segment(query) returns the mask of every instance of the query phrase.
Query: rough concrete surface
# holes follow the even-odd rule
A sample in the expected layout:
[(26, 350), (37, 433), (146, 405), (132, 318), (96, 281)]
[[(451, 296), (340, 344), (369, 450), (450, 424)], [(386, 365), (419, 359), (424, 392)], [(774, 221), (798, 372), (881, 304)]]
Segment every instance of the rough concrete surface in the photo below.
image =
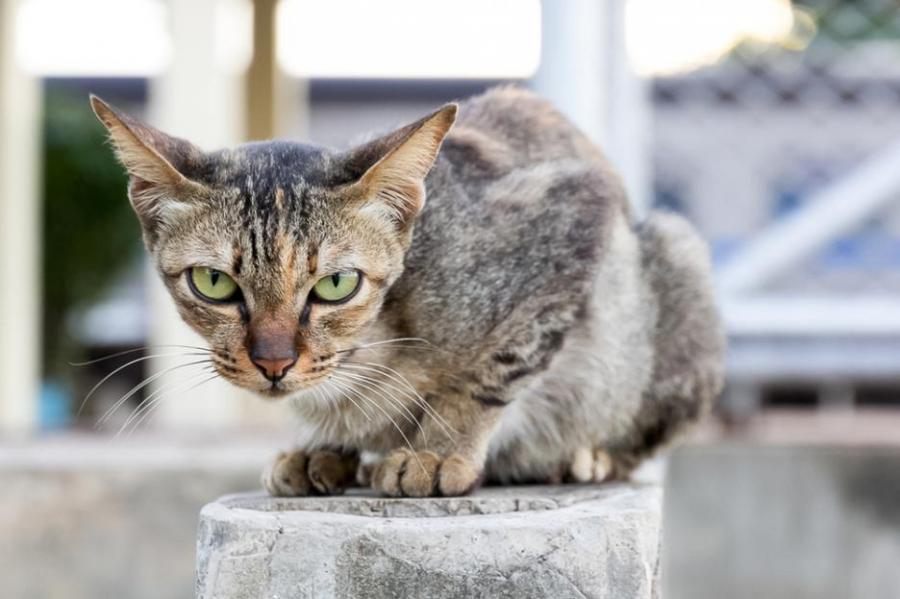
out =
[(375, 498), (360, 492), (348, 496), (276, 499), (257, 494), (230, 495), (206, 506), (201, 514), (198, 542), (197, 598), (208, 599), (407, 597), (611, 598), (624, 599), (657, 597), (658, 563), (661, 517), (661, 489), (653, 485), (608, 485), (596, 486), (485, 488), (465, 498), (399, 499)]

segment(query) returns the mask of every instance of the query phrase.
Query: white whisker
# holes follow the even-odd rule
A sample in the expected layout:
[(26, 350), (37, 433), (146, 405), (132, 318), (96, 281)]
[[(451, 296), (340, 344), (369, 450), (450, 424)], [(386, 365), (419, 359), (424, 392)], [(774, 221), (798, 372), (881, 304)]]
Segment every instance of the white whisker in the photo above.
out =
[(141, 389), (163, 376), (180, 369), (191, 366), (208, 363), (212, 362), (208, 359), (183, 364), (175, 365), (167, 368), (146, 378), (128, 391), (107, 410), (96, 423), (95, 427), (99, 428), (131, 397)]
[[(395, 348), (402, 349), (402, 348), (423, 350), (440, 351), (447, 351), (433, 345), (426, 339), (415, 337), (402, 337), (377, 341), (339, 350), (334, 353), (344, 353), (369, 349), (386, 348), (390, 349)], [(424, 345), (408, 345), (403, 343), (417, 342)]]
[(342, 418), (343, 416), (337, 398), (332, 396), (335, 388), (327, 377), (321, 384), (322, 388), (322, 396), (324, 400), (335, 413), (338, 418)]
[[(118, 438), (127, 428), (129, 424), (134, 423), (129, 434), (133, 434), (145, 419), (162, 404), (164, 400), (171, 398), (176, 391), (185, 393), (197, 387), (218, 377), (219, 373), (214, 373), (213, 375), (183, 390), (177, 388), (167, 389), (167, 392), (159, 396), (152, 400), (145, 400), (144, 405), (138, 407), (135, 411), (122, 426), (117, 433), (114, 438)], [(182, 384), (195, 382), (197, 377), (207, 373), (210, 370), (206, 369), (194, 374), (173, 386), (177, 387)], [(157, 390), (157, 394), (161, 390)]]
[(396, 408), (403, 411), (400, 415), (404, 417), (410, 424), (415, 424), (418, 428), (423, 437), (423, 441), (427, 444), (427, 434), (419, 421), (402, 400), (391, 393), (385, 388), (386, 384), (384, 382), (362, 374), (349, 372), (338, 368), (336, 371), (364, 386), (374, 391)]
[[(354, 393), (361, 399), (369, 402), (374, 407), (380, 411), (391, 423), (398, 432), (410, 450), (421, 468), (425, 470), (424, 466), (415, 451), (409, 439), (402, 429), (386, 410), (377, 403), (366, 397), (360, 393), (352, 385), (347, 387), (348, 391)], [(335, 373), (333, 376), (339, 377), (339, 374)]]
[(132, 365), (151, 359), (165, 357), (198, 356), (207, 356), (209, 353), (189, 352), (174, 352), (176, 353), (154, 354), (140, 357), (130, 361), (125, 364), (120, 366), (105, 376), (96, 384), (92, 388), (87, 394), (83, 400), (76, 414), (76, 418), (81, 415), (87, 402), (97, 389), (116, 374), (122, 370)]
[(354, 367), (358, 369), (374, 371), (382, 374), (406, 388), (414, 397), (417, 404), (437, 422), (449, 439), (454, 439), (454, 436), (459, 434), (418, 392), (412, 384), (398, 371), (385, 365), (372, 362), (363, 362), (361, 363), (346, 363), (341, 366), (346, 367)]
[(365, 410), (351, 397), (347, 394), (347, 390), (345, 386), (340, 384), (337, 379), (330, 379), (334, 384), (336, 389), (340, 392), (342, 396), (349, 401), (371, 422), (372, 415)]
[(176, 390), (180, 386), (193, 380), (202, 375), (215, 369), (214, 364), (202, 369), (198, 372), (192, 372), (186, 377), (179, 380), (167, 382), (151, 393), (135, 408), (126, 420), (125, 425), (126, 427), (134, 418), (138, 416), (154, 402), (156, 398), (167, 394)]
[(118, 357), (148, 350), (153, 349), (173, 348), (188, 349), (213, 353), (211, 349), (198, 346), (182, 345), (173, 345), (164, 345), (144, 346), (118, 352), (84, 362), (68, 362), (69, 366), (80, 367), (94, 364)]

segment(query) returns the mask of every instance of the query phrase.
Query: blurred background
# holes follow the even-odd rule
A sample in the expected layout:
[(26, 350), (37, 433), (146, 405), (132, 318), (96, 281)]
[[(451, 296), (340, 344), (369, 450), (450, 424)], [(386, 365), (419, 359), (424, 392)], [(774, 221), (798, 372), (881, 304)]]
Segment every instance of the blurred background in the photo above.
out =
[[(163, 129), (210, 149), (249, 140), (282, 137), (341, 147), (360, 134), (413, 120), (441, 103), (509, 82), (532, 88), (552, 101), (602, 146), (623, 175), (638, 214), (660, 207), (686, 214), (711, 244), (729, 340), (728, 387), (713, 419), (694, 443), (699, 447), (893, 447), (900, 438), (900, 62), (900, 4), (892, 0), (454, 0), (93, 0), (0, 0), (0, 481), (0, 578), (13, 581), (14, 596), (189, 596), (196, 509), (219, 494), (255, 487), (257, 470), (290, 436), (289, 417), (281, 406), (255, 400), (217, 381), (205, 381), (171, 345), (200, 343), (180, 321), (145, 257), (136, 220), (125, 197), (125, 180), (87, 103), (92, 92)], [(866, 480), (900, 502), (894, 481), (900, 461), (887, 461)], [(85, 545), (103, 553), (106, 566), (85, 566), (70, 550)], [(895, 519), (882, 546), (880, 556), (900, 556), (900, 534)], [(807, 568), (813, 578), (830, 569), (827, 560)], [(44, 561), (68, 569), (15, 567)], [(139, 546), (118, 550), (133, 535), (143, 539)], [(691, 487), (691, 467), (680, 483)], [(898, 588), (878, 578), (895, 597)]]

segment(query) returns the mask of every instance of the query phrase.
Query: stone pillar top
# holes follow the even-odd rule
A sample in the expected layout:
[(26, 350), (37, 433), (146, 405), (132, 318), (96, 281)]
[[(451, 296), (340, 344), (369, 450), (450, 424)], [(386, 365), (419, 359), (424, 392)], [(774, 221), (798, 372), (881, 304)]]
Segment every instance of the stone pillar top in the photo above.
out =
[(599, 501), (609, 506), (642, 506), (648, 497), (645, 488), (655, 488), (651, 485), (572, 485), (568, 486), (538, 486), (486, 487), (471, 495), (462, 497), (404, 498), (377, 497), (369, 489), (351, 489), (343, 496), (317, 496), (290, 498), (272, 497), (264, 493), (247, 493), (225, 496), (213, 504), (229, 510), (247, 510), (272, 513), (277, 512), (284, 516), (296, 512), (320, 512), (384, 518), (426, 518), (471, 515), (494, 515), (521, 512), (554, 510), (588, 502), (594, 508)]
[(661, 489), (655, 485), (616, 484), (612, 485), (486, 487), (467, 497), (414, 499), (381, 498), (359, 490), (335, 497), (274, 498), (259, 494), (230, 495), (208, 505), (202, 510), (198, 542), (198, 598), (300, 597), (610, 597), (657, 598)]

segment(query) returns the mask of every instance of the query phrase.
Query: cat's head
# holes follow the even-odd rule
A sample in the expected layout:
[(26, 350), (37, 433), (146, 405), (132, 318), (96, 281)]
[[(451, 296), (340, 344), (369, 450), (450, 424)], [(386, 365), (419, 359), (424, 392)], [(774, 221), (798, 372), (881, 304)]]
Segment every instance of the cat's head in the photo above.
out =
[(93, 110), (108, 130), (114, 150), (129, 174), (129, 197), (142, 225), (144, 241), (184, 320), (207, 340), (214, 352), (217, 371), (233, 383), (265, 395), (279, 396), (312, 386), (323, 379), (377, 318), (386, 291), (401, 273), (414, 222), (425, 201), (424, 179), (436, 158), (441, 143), (456, 118), (456, 105), (449, 105), (406, 127), (344, 153), (290, 142), (251, 143), (229, 150), (208, 153), (183, 140), (164, 134), (92, 97)]

